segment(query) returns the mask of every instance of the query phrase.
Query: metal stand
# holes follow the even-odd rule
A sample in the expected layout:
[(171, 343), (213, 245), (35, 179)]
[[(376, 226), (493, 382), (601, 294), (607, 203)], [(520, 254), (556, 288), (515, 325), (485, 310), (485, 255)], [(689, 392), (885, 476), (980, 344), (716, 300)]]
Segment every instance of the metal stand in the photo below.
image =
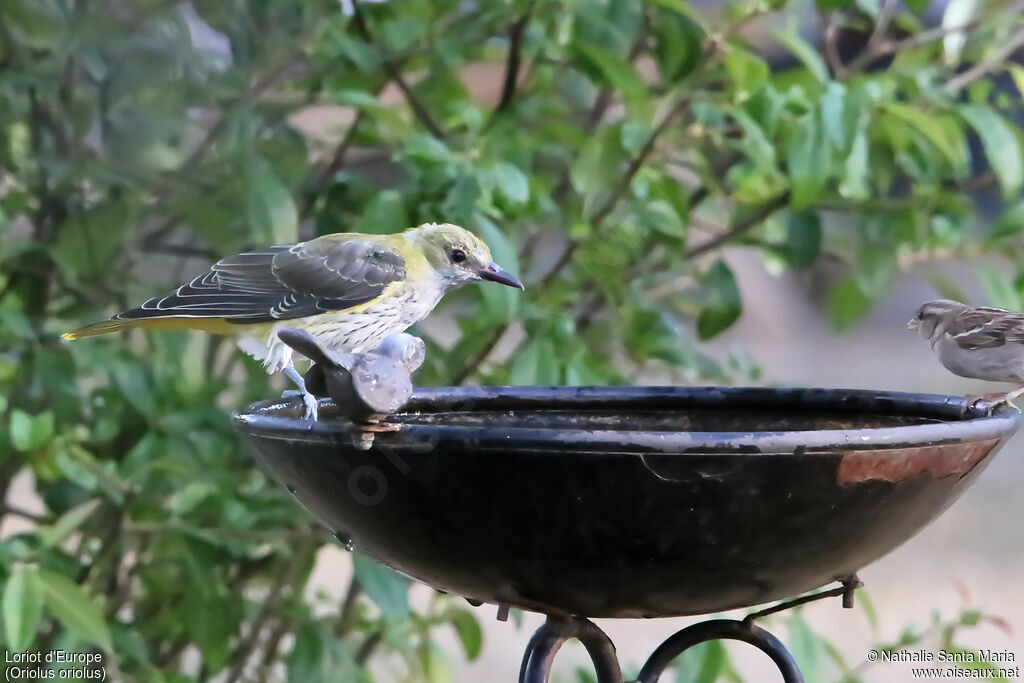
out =
[[(751, 614), (742, 620), (708, 620), (685, 628), (673, 635), (657, 648), (644, 665), (634, 683), (656, 683), (674, 659), (687, 650), (703, 642), (725, 639), (742, 641), (752, 645), (769, 656), (781, 674), (785, 683), (804, 683), (804, 678), (795, 659), (778, 638), (753, 623), (756, 619), (809, 602), (842, 595), (844, 608), (852, 608), (854, 591), (863, 585), (855, 575), (843, 579), (841, 587), (797, 598)], [(584, 645), (593, 662), (598, 683), (624, 683), (614, 646), (606, 634), (589, 619), (576, 617), (570, 618), (549, 616), (547, 620), (534, 634), (525, 652), (518, 683), (548, 683), (552, 664), (561, 646), (570, 638), (576, 638)]]

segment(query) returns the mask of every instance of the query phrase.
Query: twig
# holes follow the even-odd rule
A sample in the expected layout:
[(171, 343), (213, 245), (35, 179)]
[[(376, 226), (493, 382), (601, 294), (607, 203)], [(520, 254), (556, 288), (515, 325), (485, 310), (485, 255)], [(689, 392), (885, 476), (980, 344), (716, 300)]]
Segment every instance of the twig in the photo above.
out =
[[(683, 96), (668, 112), (650, 134), (641, 149), (631, 161), (625, 173), (606, 199), (589, 220), (592, 228), (596, 230), (610, 214), (628, 189), (634, 177), (653, 151), (657, 140), (677, 114), (681, 112), (689, 103), (689, 98)], [(462, 384), (476, 373), (500, 344), (513, 327), (514, 323), (510, 322), (494, 333), (481, 352), (468, 362), (454, 380), (455, 384)], [(551, 283), (567, 266), (582, 242), (577, 239), (568, 242), (556, 262), (535, 285), (542, 288)]]
[(1000, 67), (1017, 49), (1024, 45), (1024, 28), (1014, 34), (990, 57), (980, 62), (949, 80), (943, 88), (946, 93), (953, 94), (975, 81)]
[(300, 222), (308, 217), (316, 203), (316, 189), (321, 187), (344, 166), (344, 160), (351, 146), (358, 128), (365, 117), (365, 113), (360, 109), (346, 133), (333, 152), (328, 163), (313, 172), (309, 183), (312, 187), (299, 209), (299, 218)]
[(360, 582), (353, 576), (350, 581), (346, 595), (341, 607), (338, 619), (335, 626), (334, 632), (336, 637), (341, 639), (346, 634), (351, 627), (355, 612), (355, 607), (359, 597), (363, 592)]
[(360, 647), (355, 656), (355, 661), (360, 667), (364, 667), (373, 653), (383, 640), (383, 628), (369, 635)]
[(533, 6), (531, 2), (522, 15), (509, 29), (509, 50), (506, 65), (502, 91), (500, 99), (492, 114), (491, 121), (495, 120), (499, 114), (508, 109), (514, 100), (521, 62), (522, 39), (529, 22)]
[(865, 46), (865, 51), (869, 53), (874, 52), (877, 46), (885, 37), (888, 33), (889, 27), (899, 5), (896, 0), (882, 0), (878, 20)]
[[(846, 66), (848, 72), (860, 70), (876, 58), (909, 50), (931, 43), (939, 41), (951, 34), (966, 32), (976, 27), (989, 16), (977, 16), (958, 25), (948, 27), (938, 26), (918, 33), (899, 40), (879, 40), (872, 51), (864, 50)], [(1018, 2), (1000, 12), (1015, 13), (1024, 11), (1024, 2)]]
[(826, 22), (823, 12), (819, 12), (820, 22), (824, 27), (823, 36), (824, 52), (825, 60), (829, 68), (836, 78), (841, 79), (847, 70), (838, 51), (837, 43), (839, 26), (836, 20), (838, 13), (833, 12)]
[[(443, 141), (446, 137), (444, 132), (436, 122), (422, 102), (405, 80), (397, 63), (390, 55), (383, 55), (381, 65), (388, 78), (396, 84), (409, 104), (417, 120), (436, 138)], [(362, 9), (359, 3), (353, 0), (352, 4), (353, 10), (352, 22), (357, 31), (365, 42), (372, 45), (374, 41), (364, 17)]]
[[(590, 219), (592, 229), (596, 229), (612, 211), (653, 149), (658, 138), (673, 118), (689, 104), (689, 98), (683, 95), (654, 129), (637, 156), (630, 164), (624, 176), (608, 198)], [(704, 46), (700, 59), (690, 73), (694, 74), (715, 55), (719, 53), (726, 40), (767, 10), (757, 10), (748, 14), (719, 33), (710, 37)], [(462, 384), (476, 374), (514, 326), (510, 321), (494, 333), (481, 352), (468, 361), (454, 379), (455, 383)], [(580, 242), (570, 240), (555, 264), (537, 283), (541, 288), (553, 281), (570, 262)], [(596, 125), (611, 100), (611, 92), (603, 91), (599, 95), (588, 124)], [(552, 194), (556, 201), (561, 193), (568, 190), (570, 184), (567, 172)], [(631, 50), (631, 61), (642, 50), (644, 43), (643, 33), (634, 44)]]
[[(634, 178), (653, 151), (658, 139), (671, 121), (689, 105), (689, 97), (683, 97), (674, 105), (653, 130), (636, 156), (632, 159), (625, 172), (604, 202), (595, 212), (589, 222), (595, 231), (611, 213), (628, 189)], [(538, 283), (542, 286), (548, 284), (566, 267), (580, 245), (581, 241), (570, 241), (556, 263)]]
[[(210, 127), (202, 139), (176, 171), (179, 176), (184, 175), (200, 163), (210, 151), (219, 137), (227, 128), (229, 116), (222, 114)], [(255, 82), (241, 98), (242, 102), (256, 97), (272, 86), (296, 64), (302, 61), (303, 57), (297, 57), (293, 55)], [(179, 219), (178, 215), (170, 215), (151, 231), (139, 239), (143, 249), (148, 245), (160, 241), (177, 226)], [(154, 211), (166, 206), (166, 196), (157, 201), (150, 209)]]
[(686, 251), (684, 255), (686, 259), (691, 260), (718, 248), (736, 237), (748, 231), (759, 224), (780, 208), (786, 205), (789, 200), (789, 193), (787, 192), (764, 204), (749, 214), (736, 221), (734, 225), (717, 236), (699, 245), (692, 247)]
[[(574, 317), (575, 327), (579, 330), (588, 326), (599, 308), (602, 294), (598, 291), (593, 293), (589, 299), (579, 309)], [(631, 281), (641, 276), (644, 272), (656, 267), (648, 261), (635, 264), (626, 270), (622, 277), (626, 281)], [(697, 189), (690, 198), (689, 204), (691, 212), (705, 200), (711, 194), (707, 184)], [(712, 171), (713, 175), (724, 175), (730, 167), (738, 163), (740, 156), (730, 155)], [(639, 249), (640, 253), (649, 253), (656, 242), (652, 237)], [(744, 223), (749, 220), (756, 220), (759, 210), (743, 219)], [(730, 230), (735, 230), (741, 226), (739, 222)]]
[(50, 524), (53, 520), (47, 516), (34, 513), (12, 504), (8, 503), (4, 503), (0, 508), (0, 515), (5, 515), (9, 514), (23, 518), (38, 524)]
[(232, 656), (231, 669), (226, 679), (226, 683), (236, 683), (243, 673), (250, 656), (256, 649), (260, 640), (262, 630), (268, 621), (275, 616), (278, 608), (282, 602), (285, 587), (292, 583), (307, 561), (306, 556), (316, 545), (307, 540), (303, 547), (299, 549), (295, 556), (282, 561), (282, 566), (274, 580), (257, 616), (253, 621), (246, 640), (238, 644)]

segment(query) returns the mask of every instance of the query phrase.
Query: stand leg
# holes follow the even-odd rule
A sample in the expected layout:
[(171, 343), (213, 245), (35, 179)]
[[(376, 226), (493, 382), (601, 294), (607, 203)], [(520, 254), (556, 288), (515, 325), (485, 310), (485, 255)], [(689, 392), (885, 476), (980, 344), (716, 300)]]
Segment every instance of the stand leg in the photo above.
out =
[(604, 632), (590, 621), (582, 618), (560, 619), (549, 616), (546, 622), (534, 633), (524, 654), (518, 683), (547, 683), (552, 664), (561, 646), (570, 638), (577, 638), (586, 648), (594, 665), (598, 683), (624, 683), (613, 644)]
[(685, 651), (698, 644), (708, 641), (722, 639), (739, 640), (753, 645), (769, 656), (782, 674), (785, 683), (804, 683), (804, 679), (795, 660), (782, 643), (774, 636), (756, 625), (733, 620), (712, 620), (693, 625), (678, 632), (662, 644), (651, 656), (641, 670), (635, 683), (656, 683), (673, 660)]

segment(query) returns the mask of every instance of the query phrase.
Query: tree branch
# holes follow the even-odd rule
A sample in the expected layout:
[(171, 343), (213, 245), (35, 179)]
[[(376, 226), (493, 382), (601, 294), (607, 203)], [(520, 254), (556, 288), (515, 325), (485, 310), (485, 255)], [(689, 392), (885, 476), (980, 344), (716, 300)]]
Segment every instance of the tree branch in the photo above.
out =
[(1007, 59), (1011, 57), (1015, 51), (1024, 45), (1024, 28), (1015, 33), (991, 56), (952, 78), (946, 83), (943, 89), (948, 94), (953, 94), (982, 77), (997, 69), (1005, 63)]
[[(445, 133), (433, 118), (426, 107), (405, 80), (398, 64), (391, 56), (385, 54), (382, 58), (381, 66), (388, 78), (396, 84), (403, 94), (417, 120), (436, 138), (443, 141), (446, 137)], [(352, 4), (353, 10), (353, 24), (364, 41), (371, 45), (374, 41), (364, 17), (363, 11), (359, 3), (353, 0)]]
[(317, 191), (321, 187), (344, 166), (344, 160), (351, 146), (358, 128), (365, 118), (365, 113), (360, 109), (346, 133), (333, 152), (327, 164), (312, 173), (312, 178), (303, 185), (310, 185), (308, 192), (301, 205), (298, 213), (300, 223), (308, 217), (316, 203)]
[(755, 227), (780, 208), (788, 203), (790, 196), (787, 191), (759, 207), (751, 213), (737, 220), (729, 229), (701, 244), (688, 249), (684, 254), (686, 259), (691, 260), (720, 247), (726, 243)]
[[(269, 592), (257, 616), (252, 622), (247, 639), (237, 645), (231, 659), (231, 668), (225, 683), (235, 683), (240, 679), (251, 654), (256, 651), (264, 626), (273, 618), (277, 616), (278, 607), (284, 602), (284, 588), (292, 584), (310, 559), (307, 555), (315, 551), (317, 544), (310, 538), (303, 543), (292, 558), (281, 560), (282, 564), (277, 575), (272, 582)], [(293, 587), (300, 596), (302, 587)], [(275, 651), (277, 644), (273, 643)]]
[[(223, 113), (210, 127), (204, 136), (177, 170), (176, 175), (181, 176), (193, 170), (212, 150), (217, 140), (225, 132), (230, 117)], [(244, 101), (257, 97), (275, 84), (296, 64), (304, 58), (292, 55), (255, 82), (241, 97), (239, 101)], [(179, 221), (179, 216), (171, 215), (161, 222), (149, 233), (140, 237), (139, 241), (145, 251), (147, 246), (160, 241), (175, 229)], [(164, 196), (156, 201), (149, 211), (156, 211), (166, 205), (168, 197)]]
[(491, 117), (492, 122), (503, 112), (509, 108), (514, 100), (521, 63), (522, 38), (528, 25), (533, 7), (532, 2), (523, 14), (509, 29), (509, 50), (505, 70), (504, 81), (500, 99)]
[[(633, 179), (652, 153), (659, 138), (673, 119), (689, 105), (689, 98), (684, 96), (677, 101), (655, 127), (636, 156), (632, 159), (622, 177), (602, 204), (590, 219), (592, 229), (597, 230), (612, 212), (617, 204), (625, 194)], [(493, 334), (483, 350), (467, 363), (455, 379), (455, 384), (461, 384), (477, 373), (482, 365), (500, 344), (514, 325), (510, 322)], [(582, 242), (578, 240), (569, 240), (556, 262), (535, 285), (542, 288), (551, 283), (568, 265)]]

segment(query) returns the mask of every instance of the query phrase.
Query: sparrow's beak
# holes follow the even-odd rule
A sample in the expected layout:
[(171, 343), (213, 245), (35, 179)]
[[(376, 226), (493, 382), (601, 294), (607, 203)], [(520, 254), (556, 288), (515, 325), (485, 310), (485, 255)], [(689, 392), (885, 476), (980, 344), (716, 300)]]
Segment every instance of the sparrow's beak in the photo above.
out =
[(907, 324), (906, 329), (914, 331), (918, 330), (920, 326), (920, 321), (913, 317)]
[(521, 281), (513, 275), (492, 261), (491, 263), (477, 272), (481, 279), (499, 283), (524, 290), (526, 288)]

